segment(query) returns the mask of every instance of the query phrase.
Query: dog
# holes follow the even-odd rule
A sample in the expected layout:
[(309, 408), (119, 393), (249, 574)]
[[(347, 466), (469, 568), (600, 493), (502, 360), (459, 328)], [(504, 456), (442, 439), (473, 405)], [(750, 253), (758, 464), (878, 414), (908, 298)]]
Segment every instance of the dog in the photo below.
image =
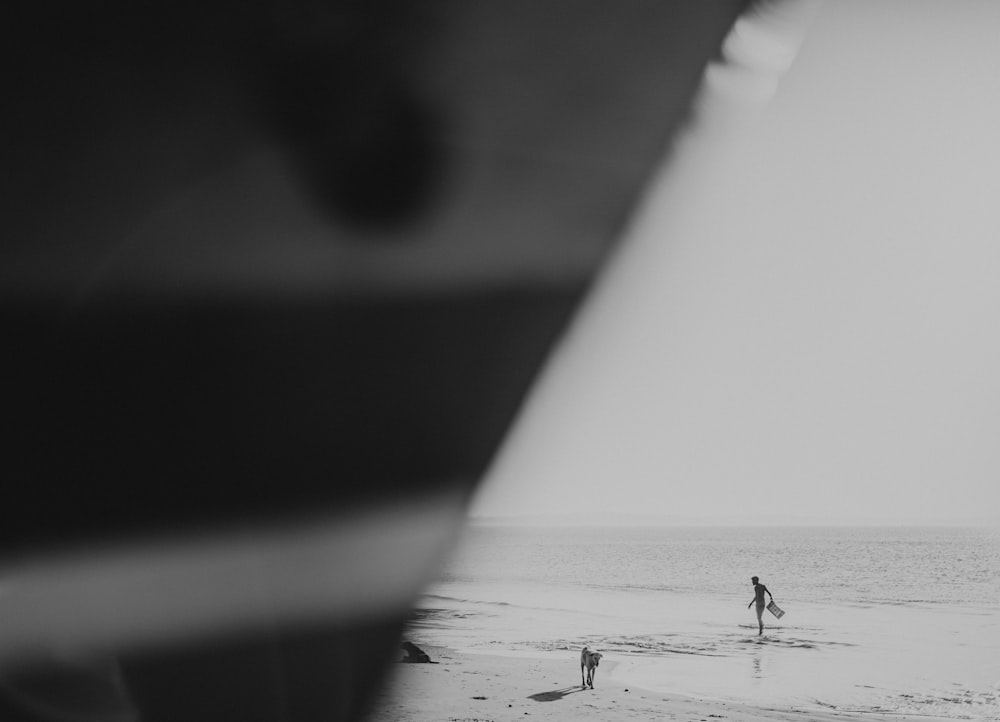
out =
[(588, 647), (584, 647), (581, 653), (581, 674), (582, 686), (585, 690), (589, 684), (590, 689), (594, 689), (594, 678), (596, 670), (603, 655), (599, 652), (592, 650)]

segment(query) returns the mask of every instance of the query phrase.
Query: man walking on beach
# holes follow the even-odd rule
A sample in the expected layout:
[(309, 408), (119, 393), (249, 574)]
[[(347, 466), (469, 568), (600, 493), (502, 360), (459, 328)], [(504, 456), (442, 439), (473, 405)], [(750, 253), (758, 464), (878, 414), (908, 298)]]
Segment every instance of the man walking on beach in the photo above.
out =
[(773, 603), (773, 596), (764, 584), (760, 583), (758, 576), (753, 576), (751, 579), (755, 592), (755, 596), (748, 605), (748, 609), (756, 602), (756, 611), (759, 627), (759, 631), (758, 636), (762, 635), (764, 626), (763, 625), (762, 617), (765, 607), (764, 594), (767, 593)]

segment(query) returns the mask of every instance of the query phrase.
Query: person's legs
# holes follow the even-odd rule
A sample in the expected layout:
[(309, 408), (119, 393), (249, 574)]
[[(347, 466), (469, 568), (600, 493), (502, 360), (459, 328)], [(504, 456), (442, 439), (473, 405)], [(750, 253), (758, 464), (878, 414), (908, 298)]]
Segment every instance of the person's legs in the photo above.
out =
[(763, 631), (763, 625), (762, 616), (766, 605), (760, 603), (756, 605), (756, 614), (758, 619), (759, 629), (759, 637)]

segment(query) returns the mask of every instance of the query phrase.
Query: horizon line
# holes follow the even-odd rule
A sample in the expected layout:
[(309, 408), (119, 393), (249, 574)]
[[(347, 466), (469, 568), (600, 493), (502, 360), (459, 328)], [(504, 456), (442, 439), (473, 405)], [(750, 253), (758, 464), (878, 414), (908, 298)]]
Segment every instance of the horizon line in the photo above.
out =
[(491, 525), (507, 524), (516, 525), (613, 526), (736, 527), (780, 526), (802, 526), (855, 527), (860, 526), (931, 527), (1000, 527), (1000, 517), (934, 518), (876, 518), (856, 517), (758, 516), (751, 519), (729, 515), (715, 518), (696, 515), (648, 515), (619, 512), (597, 513), (582, 512), (566, 514), (492, 514), (470, 513), (465, 516), (470, 524)]

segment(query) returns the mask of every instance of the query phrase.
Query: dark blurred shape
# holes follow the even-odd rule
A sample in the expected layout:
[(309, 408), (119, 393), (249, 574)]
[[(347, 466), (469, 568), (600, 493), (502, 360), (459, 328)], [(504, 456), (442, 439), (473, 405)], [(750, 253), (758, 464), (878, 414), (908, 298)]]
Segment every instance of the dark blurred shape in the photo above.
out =
[[(9, 92), (4, 119), (0, 307), (5, 352), (1, 420), (7, 497), (0, 507), (0, 562), (30, 571), (39, 555), (71, 555), (75, 583), (86, 584), (88, 551), (96, 543), (127, 552), (138, 538), (202, 539), (193, 534), (351, 516), (362, 510), (472, 492), (542, 363), (666, 147), (702, 72), (744, 3), (579, 0), (554, 2), (319, 3), (183, 2), (18, 3), (7, 13), (2, 73)], [(411, 600), (391, 599), (395, 614), (299, 619), (278, 607), (250, 628), (162, 643), (79, 651), (118, 660), (127, 695), (143, 720), (248, 720), (357, 719), (391, 659)], [(33, 696), (57, 698), (66, 685), (44, 650), (30, 659), (1, 659), (0, 694), (30, 668)], [(248, 159), (274, 155), (295, 172), (305, 206), (287, 198), (278, 173), (255, 179), (259, 193), (240, 202)], [(119, 673), (93, 661), (74, 677), (97, 694), (115, 687)], [(163, 589), (156, 602), (175, 600), (180, 614), (196, 589)], [(125, 627), (139, 599), (120, 597), (117, 610)], [(137, 229), (164, 229), (164, 217), (174, 224), (147, 247)], [(0, 625), (18, 626), (0, 596)], [(383, 558), (367, 554), (356, 561), (380, 569)], [(322, 207), (320, 227), (307, 208)], [(337, 576), (337, 567), (307, 572)]]
[(118, 662), (112, 658), (84, 654), (77, 658), (54, 654), (50, 654), (14, 670), (0, 680), (0, 718), (7, 722), (26, 722), (34, 720), (74, 720), (80, 722), (139, 722), (139, 713), (132, 701)]
[(428, 205), (438, 187), (445, 163), (440, 117), (428, 97), (420, 97), (420, 60), (433, 36), (434, 27), (419, 4), (389, 0), (352, 2), (276, 5), (272, 22), (260, 27), (260, 46), (255, 56), (261, 74), (254, 85), (265, 121), (292, 155), (310, 193), (339, 221), (366, 227), (392, 225), (409, 221)]
[(126, 656), (124, 660), (135, 697), (142, 704), (142, 722), (215, 722), (219, 720), (343, 720), (363, 718), (370, 703), (370, 694), (392, 660), (390, 652), (398, 642), (398, 629), (388, 624), (353, 624), (340, 626), (329, 625), (319, 629), (287, 629), (220, 642), (208, 639), (204, 644), (167, 648), (156, 655)]
[(104, 298), (63, 319), (57, 333), (51, 332), (57, 310), (23, 304), (2, 309), (5, 334), (16, 359), (24, 359), (5, 395), (10, 426), (5, 437), (31, 482), (20, 487), (17, 503), (3, 508), (0, 541), (6, 549), (121, 538), (125, 535), (208, 530), (219, 524), (274, 521), (410, 497), (461, 485), (470, 491), (510, 421), (552, 335), (565, 320), (575, 294), (562, 289), (509, 291), (484, 289), (473, 293), (364, 298), (253, 298), (195, 299), (167, 304), (163, 299)]

